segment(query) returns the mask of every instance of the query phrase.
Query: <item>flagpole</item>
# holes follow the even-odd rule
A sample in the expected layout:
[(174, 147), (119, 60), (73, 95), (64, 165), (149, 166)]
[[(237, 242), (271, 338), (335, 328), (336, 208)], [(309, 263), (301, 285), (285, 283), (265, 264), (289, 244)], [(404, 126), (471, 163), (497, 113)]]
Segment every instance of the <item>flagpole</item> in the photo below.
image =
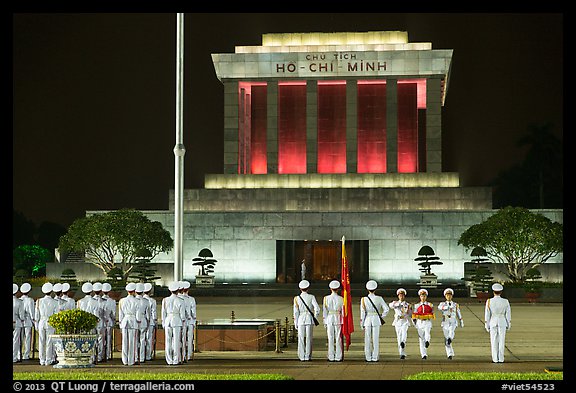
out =
[(183, 200), (184, 170), (184, 162), (185, 148), (183, 142), (183, 100), (184, 70), (183, 66), (184, 60), (184, 13), (177, 13), (176, 40), (176, 143), (174, 147), (175, 163), (175, 181), (174, 206), (174, 281), (182, 280), (183, 262), (183, 249), (182, 245), (183, 237)]

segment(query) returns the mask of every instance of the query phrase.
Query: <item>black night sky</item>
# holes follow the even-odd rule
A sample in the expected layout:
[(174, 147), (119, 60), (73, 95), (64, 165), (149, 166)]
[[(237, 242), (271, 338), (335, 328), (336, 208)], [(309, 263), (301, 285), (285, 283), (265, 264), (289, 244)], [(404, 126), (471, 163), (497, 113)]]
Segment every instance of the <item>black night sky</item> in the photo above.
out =
[[(167, 210), (168, 193), (174, 186), (175, 102), (175, 13), (13, 13), (12, 17), (13, 151), (13, 208), (35, 222), (50, 221), (67, 226), (90, 210), (110, 210), (128, 207), (143, 210)], [(223, 87), (214, 72), (210, 53), (233, 53), (235, 45), (260, 45), (263, 33), (400, 30), (408, 32), (409, 42), (432, 42), (432, 49), (454, 49), (448, 92), (443, 113), (443, 170), (460, 172), (463, 186), (486, 186), (499, 172), (523, 160), (526, 150), (515, 145), (531, 124), (553, 123), (553, 133), (563, 140), (563, 15), (559, 13), (445, 13), (404, 14), (366, 13), (246, 13), (186, 13), (185, 38), (185, 96), (184, 100), (185, 188), (200, 188), (205, 173), (222, 173), (223, 149)]]

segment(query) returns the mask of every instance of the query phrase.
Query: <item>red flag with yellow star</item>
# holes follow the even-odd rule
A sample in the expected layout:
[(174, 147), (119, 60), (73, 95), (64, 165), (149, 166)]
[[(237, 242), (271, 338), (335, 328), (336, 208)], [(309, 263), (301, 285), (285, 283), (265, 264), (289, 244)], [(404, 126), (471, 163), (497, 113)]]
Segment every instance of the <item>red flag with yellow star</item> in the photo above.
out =
[(354, 326), (352, 310), (352, 303), (350, 287), (349, 268), (345, 247), (345, 238), (343, 235), (342, 240), (341, 279), (343, 300), (344, 304), (343, 311), (343, 317), (342, 334), (346, 342), (345, 350), (349, 349), (351, 338), (351, 333), (354, 332)]

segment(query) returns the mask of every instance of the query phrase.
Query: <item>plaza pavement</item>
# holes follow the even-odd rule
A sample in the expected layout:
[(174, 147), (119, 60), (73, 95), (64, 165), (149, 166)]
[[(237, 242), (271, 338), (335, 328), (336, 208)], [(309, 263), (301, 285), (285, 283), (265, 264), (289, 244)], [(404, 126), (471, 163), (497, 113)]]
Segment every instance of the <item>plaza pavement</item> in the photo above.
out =
[[(355, 328), (350, 349), (345, 353), (343, 362), (328, 362), (326, 332), (322, 324), (314, 328), (312, 362), (299, 362), (297, 355), (297, 343), (290, 342), (278, 352), (270, 344), (266, 351), (205, 351), (196, 353), (193, 361), (177, 366), (168, 366), (165, 361), (163, 351), (157, 351), (155, 360), (131, 367), (123, 366), (120, 360), (120, 352), (115, 352), (113, 360), (99, 364), (85, 371), (125, 372), (130, 371), (190, 373), (280, 373), (298, 380), (345, 381), (400, 380), (411, 374), (428, 371), (535, 372), (544, 373), (546, 369), (563, 370), (563, 303), (529, 303), (511, 300), (512, 314), (512, 327), (506, 338), (505, 363), (491, 363), (489, 334), (485, 331), (483, 320), (484, 305), (473, 298), (453, 299), (460, 303), (465, 327), (457, 329), (453, 346), (456, 354), (452, 360), (447, 360), (439, 318), (433, 321), (432, 337), (427, 360), (421, 360), (416, 330), (411, 327), (408, 332), (407, 359), (399, 360), (391, 313), (385, 318), (386, 323), (380, 331), (380, 362), (365, 362), (364, 356), (363, 333), (359, 325), (359, 299), (353, 299)], [(196, 297), (198, 322), (231, 317), (232, 311), (237, 319), (275, 319), (292, 321), (292, 297)], [(62, 371), (49, 366), (41, 366), (36, 359), (14, 364), (13, 372), (42, 372)], [(441, 299), (432, 298), (435, 308)], [(323, 297), (316, 296), (320, 305)], [(384, 298), (388, 302), (395, 299)], [(417, 299), (407, 299), (413, 303)]]

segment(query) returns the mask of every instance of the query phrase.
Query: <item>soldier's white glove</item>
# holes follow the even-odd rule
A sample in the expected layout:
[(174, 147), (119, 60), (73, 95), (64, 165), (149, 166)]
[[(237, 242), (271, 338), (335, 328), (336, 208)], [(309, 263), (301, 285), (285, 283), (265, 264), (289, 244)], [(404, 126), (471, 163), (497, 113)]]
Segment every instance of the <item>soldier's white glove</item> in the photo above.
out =
[(485, 324), (485, 328), (488, 333), (490, 330), (489, 325), (487, 324)]
[(462, 320), (460, 320), (461, 328), (465, 327), (464, 326), (464, 321)]

